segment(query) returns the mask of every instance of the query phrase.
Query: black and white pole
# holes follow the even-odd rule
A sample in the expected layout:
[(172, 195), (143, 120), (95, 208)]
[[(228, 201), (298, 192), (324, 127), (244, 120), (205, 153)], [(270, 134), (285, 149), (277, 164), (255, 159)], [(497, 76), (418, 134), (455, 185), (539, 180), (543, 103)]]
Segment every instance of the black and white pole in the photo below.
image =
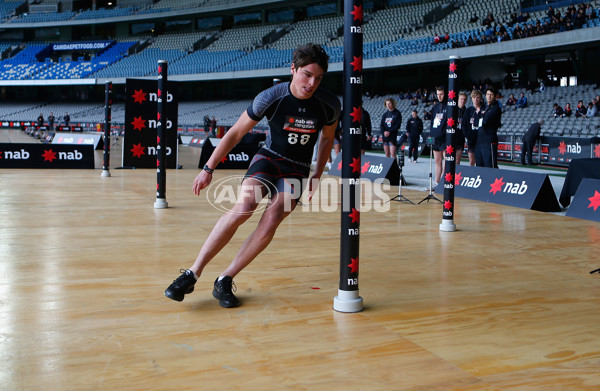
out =
[(452, 232), (456, 230), (456, 226), (454, 222), (454, 196), (456, 169), (456, 135), (458, 120), (458, 106), (457, 106), (459, 91), (458, 75), (459, 67), (459, 57), (451, 56), (449, 62), (448, 93), (448, 101), (446, 111), (447, 124), (446, 125), (446, 145), (445, 156), (444, 189), (443, 212), (442, 222), (439, 227), (440, 231)]
[(167, 77), (168, 65), (166, 60), (158, 60), (158, 76), (157, 99), (158, 103), (157, 116), (157, 197), (153, 208), (160, 209), (167, 208), (168, 204), (166, 200), (166, 159), (167, 133), (166, 129), (167, 123)]
[(109, 170), (110, 164), (110, 146), (111, 140), (110, 136), (111, 126), (111, 118), (112, 96), (112, 82), (106, 82), (105, 89), (105, 113), (104, 132), (103, 161), (103, 169), (101, 177), (110, 177), (111, 175)]
[(338, 294), (334, 299), (333, 310), (350, 313), (363, 311), (363, 300), (359, 295), (358, 277), (359, 261), (360, 191), (361, 157), (361, 127), (362, 111), (363, 13), (362, 0), (344, 0), (344, 94), (342, 116), (343, 131), (342, 148), (342, 196), (340, 258), (340, 276)]

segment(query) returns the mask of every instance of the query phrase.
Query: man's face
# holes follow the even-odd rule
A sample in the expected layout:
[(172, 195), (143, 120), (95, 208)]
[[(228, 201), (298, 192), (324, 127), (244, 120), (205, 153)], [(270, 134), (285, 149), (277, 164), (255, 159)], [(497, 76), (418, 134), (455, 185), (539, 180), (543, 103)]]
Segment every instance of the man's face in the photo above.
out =
[(486, 99), (488, 104), (491, 104), (496, 101), (496, 96), (493, 92), (488, 90), (486, 93)]
[(415, 118), (417, 118), (417, 112), (413, 111), (412, 113), (412, 117)]
[(458, 100), (458, 107), (461, 108), (465, 107), (467, 98), (465, 95), (459, 95)]
[(437, 90), (436, 92), (437, 98), (439, 102), (443, 102), (445, 94), (445, 91), (443, 90)]
[(389, 100), (388, 100), (384, 103), (386, 103), (386, 107), (389, 111), (393, 111), (394, 110), (393, 103)]
[(480, 95), (476, 95), (472, 97), (472, 102), (475, 107), (481, 107), (482, 105), (482, 97)]
[(293, 63), (291, 67), (292, 79), (290, 86), (290, 90), (295, 97), (299, 99), (310, 99), (320, 84), (325, 73), (325, 72), (317, 63), (312, 63), (302, 67), (296, 68)]

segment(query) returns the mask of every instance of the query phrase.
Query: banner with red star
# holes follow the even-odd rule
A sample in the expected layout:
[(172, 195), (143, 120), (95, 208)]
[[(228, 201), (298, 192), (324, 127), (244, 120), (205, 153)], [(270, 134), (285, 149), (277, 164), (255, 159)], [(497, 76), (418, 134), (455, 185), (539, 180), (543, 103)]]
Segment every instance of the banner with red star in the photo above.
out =
[(167, 115), (166, 122), (169, 126), (166, 135), (167, 152), (166, 161), (166, 168), (176, 168), (178, 150), (177, 145), (178, 139), (177, 135), (178, 113), (177, 83), (169, 82), (169, 92), (166, 94), (158, 89), (158, 80), (126, 79), (125, 128), (123, 155), (123, 166), (139, 168), (156, 168), (156, 161), (158, 156), (157, 129), (162, 119), (158, 109), (158, 100), (166, 95), (173, 98), (167, 103)]
[(584, 219), (593, 221), (600, 222), (600, 179), (587, 178), (583, 178), (580, 183), (573, 199), (566, 212), (566, 216)]
[(25, 144), (13, 143), (4, 143), (0, 145), (0, 169), (7, 168), (15, 168), (24, 169), (29, 168), (36, 169), (40, 168), (57, 169), (95, 169), (95, 164), (94, 145), (44, 144), (29, 143)]

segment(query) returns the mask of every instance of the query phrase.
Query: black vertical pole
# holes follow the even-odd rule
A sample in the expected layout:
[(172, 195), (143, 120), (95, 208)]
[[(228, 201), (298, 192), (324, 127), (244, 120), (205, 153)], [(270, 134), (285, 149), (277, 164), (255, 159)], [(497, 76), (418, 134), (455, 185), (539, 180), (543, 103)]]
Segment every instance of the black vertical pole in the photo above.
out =
[(442, 221), (439, 227), (440, 231), (456, 231), (456, 226), (454, 223), (454, 197), (456, 166), (456, 135), (458, 120), (458, 109), (457, 105), (459, 92), (458, 74), (459, 70), (459, 58), (451, 55), (449, 63), (448, 92), (448, 101), (446, 111), (447, 122), (446, 127), (446, 145), (445, 156), (444, 189), (443, 214)]
[(157, 197), (154, 206), (156, 208), (167, 208), (168, 206), (166, 199), (166, 159), (167, 133), (166, 129), (167, 123), (167, 87), (168, 63), (164, 60), (158, 60), (158, 79), (157, 98), (158, 102), (157, 117)]
[(359, 237), (360, 216), (359, 212), (360, 204), (360, 178), (361, 158), (362, 80), (363, 50), (363, 0), (344, 0), (344, 92), (342, 118), (343, 129), (342, 150), (342, 201), (341, 224), (340, 259), (340, 277), (338, 295), (334, 299), (333, 309), (340, 312), (358, 312), (363, 310), (363, 301), (358, 291)]
[(110, 177), (111, 175), (109, 170), (110, 164), (110, 145), (111, 141), (110, 137), (111, 121), (112, 95), (112, 82), (106, 82), (105, 87), (105, 116), (104, 131), (103, 164), (103, 170), (101, 176), (104, 177)]

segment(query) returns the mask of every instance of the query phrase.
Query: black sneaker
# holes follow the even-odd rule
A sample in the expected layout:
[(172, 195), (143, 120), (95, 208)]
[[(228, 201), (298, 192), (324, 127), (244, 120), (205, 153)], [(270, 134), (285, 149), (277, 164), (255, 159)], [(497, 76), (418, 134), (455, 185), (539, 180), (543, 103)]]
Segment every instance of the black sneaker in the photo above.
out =
[(219, 300), (220, 306), (227, 308), (231, 308), (239, 306), (240, 302), (232, 292), (232, 287), (234, 291), (237, 289), (230, 276), (225, 276), (220, 282), (218, 278), (215, 280), (213, 292), (213, 297)]
[(184, 295), (194, 292), (194, 284), (196, 283), (196, 279), (193, 275), (193, 272), (190, 270), (180, 269), (181, 275), (176, 279), (173, 282), (164, 292), (164, 295), (169, 298), (176, 301), (183, 301)]

